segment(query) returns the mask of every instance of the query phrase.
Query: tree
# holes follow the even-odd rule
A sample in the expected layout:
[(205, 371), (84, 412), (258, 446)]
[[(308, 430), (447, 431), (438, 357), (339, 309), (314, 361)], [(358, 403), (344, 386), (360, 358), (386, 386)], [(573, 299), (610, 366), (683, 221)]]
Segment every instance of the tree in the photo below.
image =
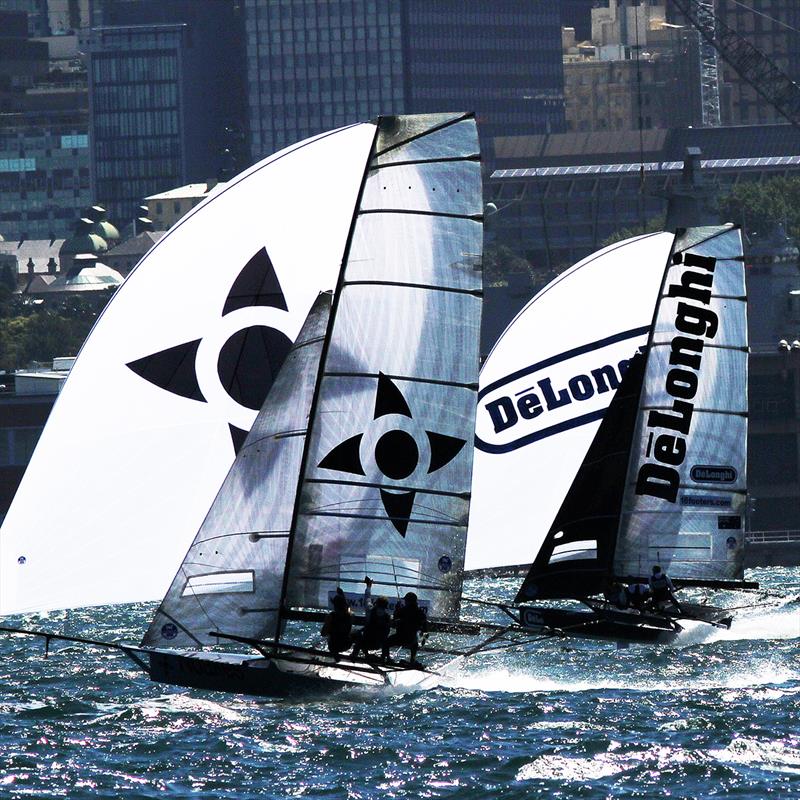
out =
[(748, 235), (768, 235), (776, 224), (783, 224), (788, 234), (795, 237), (800, 236), (800, 178), (779, 176), (763, 181), (743, 181), (735, 184), (727, 194), (720, 198), (719, 206), (722, 219), (740, 224)]
[(656, 232), (664, 230), (666, 219), (666, 214), (651, 218), (645, 223), (644, 227), (640, 226), (636, 226), (629, 228), (620, 229), (606, 239), (601, 243), (601, 247), (606, 247), (623, 240), (644, 234)]

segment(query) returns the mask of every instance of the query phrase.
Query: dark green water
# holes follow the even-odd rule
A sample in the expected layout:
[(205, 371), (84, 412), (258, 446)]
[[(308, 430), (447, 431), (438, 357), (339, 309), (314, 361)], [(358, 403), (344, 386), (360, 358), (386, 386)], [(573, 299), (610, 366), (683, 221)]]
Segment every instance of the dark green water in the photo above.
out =
[[(547, 642), (525, 653), (501, 653), (454, 668), (438, 688), (425, 691), (339, 690), (320, 701), (274, 701), (171, 688), (151, 683), (123, 657), (57, 644), (46, 661), (41, 643), (21, 637), (0, 637), (0, 798), (273, 798), (496, 798), (800, 797), (800, 569), (749, 572), (748, 576), (780, 590), (784, 600), (760, 602), (757, 595), (727, 595), (726, 603), (762, 602), (761, 607), (743, 612), (730, 631), (690, 631), (678, 646), (616, 650), (606, 645)], [(151, 604), (29, 618), (26, 625), (137, 643), (153, 609)], [(509, 582), (479, 586), (472, 581), (467, 594), (508, 595)]]

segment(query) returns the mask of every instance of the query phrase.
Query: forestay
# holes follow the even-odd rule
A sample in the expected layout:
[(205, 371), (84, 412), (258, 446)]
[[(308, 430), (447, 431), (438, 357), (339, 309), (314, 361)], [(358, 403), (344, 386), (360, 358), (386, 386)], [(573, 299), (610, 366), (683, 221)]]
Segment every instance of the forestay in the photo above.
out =
[(671, 263), (666, 271), (654, 322), (628, 475), (614, 567), (618, 576), (647, 576), (653, 564), (659, 564), (673, 577), (697, 579), (732, 579), (742, 577), (746, 489), (747, 387), (747, 325), (744, 268), (740, 230), (730, 227), (694, 228), (677, 237)]
[(293, 512), (309, 414), (331, 305), (331, 293), (322, 293), (316, 301), (263, 406), (143, 640), (145, 646), (191, 647), (218, 643), (212, 632), (264, 639), (275, 637)]
[(381, 119), (355, 217), (334, 306), (309, 438), (287, 578), (287, 603), (294, 607), (326, 608), (337, 585), (352, 595), (360, 595), (365, 574), (375, 579), (374, 593), (398, 597), (413, 589), (432, 617), (447, 618), (458, 614), (469, 503), (476, 399), (481, 296), (482, 207), (479, 152), (474, 119), (465, 116), (427, 115)]

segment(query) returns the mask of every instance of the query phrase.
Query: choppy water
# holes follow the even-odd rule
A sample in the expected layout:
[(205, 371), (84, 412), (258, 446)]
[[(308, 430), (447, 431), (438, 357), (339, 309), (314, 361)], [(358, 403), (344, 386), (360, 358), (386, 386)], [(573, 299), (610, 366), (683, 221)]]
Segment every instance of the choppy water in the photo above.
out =
[[(755, 571), (747, 575), (779, 590), (786, 599), (743, 612), (730, 631), (694, 630), (675, 646), (617, 651), (607, 645), (549, 641), (526, 653), (500, 653), (455, 668), (440, 687), (422, 692), (341, 689), (322, 701), (275, 701), (172, 688), (151, 683), (122, 656), (100, 654), (77, 646), (53, 645), (51, 658), (43, 660), (43, 644), (21, 637), (0, 637), (0, 797), (137, 798), (241, 798), (302, 797), (306, 798), (735, 797), (800, 797), (800, 569)], [(27, 625), (137, 643), (153, 609), (144, 605), (26, 619)], [(504, 581), (488, 586), (471, 583), (466, 592), (508, 596), (514, 582)], [(758, 601), (756, 594), (727, 596), (729, 606)]]

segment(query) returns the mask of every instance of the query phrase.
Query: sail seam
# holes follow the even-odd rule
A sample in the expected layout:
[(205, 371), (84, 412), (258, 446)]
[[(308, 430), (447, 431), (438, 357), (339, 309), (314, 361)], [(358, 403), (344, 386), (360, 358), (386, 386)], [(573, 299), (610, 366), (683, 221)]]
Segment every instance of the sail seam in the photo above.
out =
[(380, 151), (375, 151), (372, 157), (376, 159), (395, 149), (397, 149), (421, 138), (459, 123), (474, 117), (473, 113), (467, 113), (429, 128), (402, 141), (391, 145)]
[[(705, 413), (735, 416), (740, 416), (746, 418), (750, 415), (747, 411), (741, 411), (722, 409), (709, 408), (693, 407), (692, 413)], [(640, 407), (642, 411), (659, 410), (673, 410), (673, 405), (644, 405)]]
[(370, 168), (370, 172), (375, 172), (387, 168), (418, 165), (425, 164), (448, 163), (461, 162), (480, 162), (480, 154), (477, 153), (464, 156), (456, 156), (431, 159), (411, 159), (404, 161), (389, 162), (377, 164), (376, 166)]
[[(729, 345), (703, 342), (703, 349), (716, 349), (736, 351), (747, 353), (750, 351), (748, 346)], [(651, 346), (654, 347), (672, 347), (672, 341), (661, 341), (659, 342), (653, 342)]]
[[(401, 519), (405, 522), (406, 518), (393, 517), (386, 514), (378, 514), (372, 515), (341, 512), (332, 512), (314, 511), (302, 512), (301, 510), (300, 515), (310, 517), (331, 517), (351, 519), (386, 520), (392, 521), (396, 519)], [(411, 517), (407, 519), (409, 524), (413, 523), (422, 524), (465, 528), (467, 523), (459, 522), (453, 522), (446, 520), (435, 518), (417, 518)]]
[(482, 222), (484, 218), (483, 213), (471, 214), (464, 214), (397, 208), (378, 208), (376, 209), (363, 209), (358, 212), (358, 216), (372, 214), (404, 214), (428, 216), (455, 219), (462, 219)]
[(353, 481), (347, 480), (334, 480), (318, 478), (307, 478), (305, 483), (357, 486), (369, 488), (402, 489), (405, 491), (414, 491), (421, 494), (450, 497), (456, 497), (466, 500), (471, 497), (471, 492), (450, 492), (441, 490), (423, 489), (406, 485), (400, 486), (389, 485), (378, 483)]
[[(748, 299), (747, 295), (730, 295), (710, 294), (708, 299), (712, 300), (716, 299), (723, 300), (732, 300), (746, 303)], [(661, 296), (661, 299), (677, 299), (672, 295), (666, 294)]]
[(469, 295), (476, 297), (483, 297), (483, 291), (479, 289), (466, 289), (455, 287), (451, 287), (395, 281), (365, 280), (357, 280), (355, 281), (345, 281), (342, 285), (346, 287), (359, 285), (376, 286), (387, 286), (404, 287), (420, 289), (432, 291), (438, 291)]
[[(420, 377), (386, 374), (387, 377), (393, 380), (400, 380), (410, 382), (466, 389), (472, 391), (478, 391), (478, 383), (468, 383), (449, 381)], [(346, 371), (324, 371), (324, 377), (349, 377), (378, 379), (379, 373), (354, 372)]]

